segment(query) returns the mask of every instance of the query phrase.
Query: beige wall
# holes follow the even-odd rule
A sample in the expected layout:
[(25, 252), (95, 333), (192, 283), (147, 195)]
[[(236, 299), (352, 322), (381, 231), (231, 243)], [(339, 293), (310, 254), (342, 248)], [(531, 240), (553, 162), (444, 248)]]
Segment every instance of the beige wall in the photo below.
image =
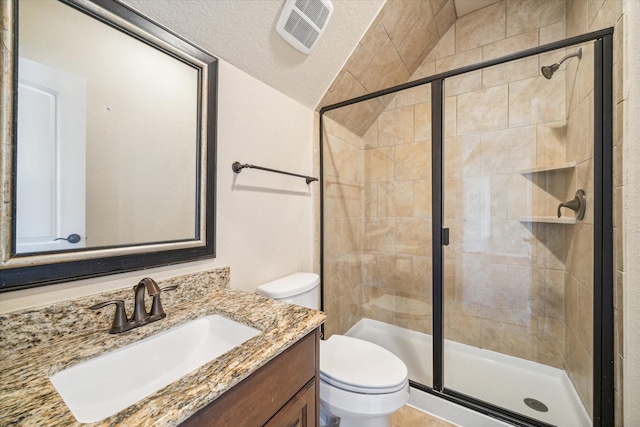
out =
[(313, 234), (312, 202), (318, 183), (307, 186), (305, 180), (253, 170), (245, 170), (237, 176), (231, 171), (231, 163), (237, 161), (308, 174), (312, 168), (313, 111), (292, 100), (225, 62), (221, 60), (219, 76), (217, 220), (216, 259), (195, 262), (37, 288), (0, 294), (0, 312), (4, 313), (22, 308), (42, 306), (54, 302), (131, 286), (142, 278), (148, 276), (161, 279), (222, 266), (231, 266), (231, 287), (252, 292), (260, 284), (297, 271), (312, 271)]

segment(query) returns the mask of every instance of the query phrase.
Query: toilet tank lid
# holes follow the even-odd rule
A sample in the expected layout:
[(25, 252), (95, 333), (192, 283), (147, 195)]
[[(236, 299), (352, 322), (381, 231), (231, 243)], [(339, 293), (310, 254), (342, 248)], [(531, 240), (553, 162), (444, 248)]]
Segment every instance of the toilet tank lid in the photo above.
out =
[(258, 286), (256, 293), (270, 298), (277, 299), (291, 297), (308, 291), (316, 287), (320, 281), (319, 275), (315, 273), (298, 272), (272, 281)]

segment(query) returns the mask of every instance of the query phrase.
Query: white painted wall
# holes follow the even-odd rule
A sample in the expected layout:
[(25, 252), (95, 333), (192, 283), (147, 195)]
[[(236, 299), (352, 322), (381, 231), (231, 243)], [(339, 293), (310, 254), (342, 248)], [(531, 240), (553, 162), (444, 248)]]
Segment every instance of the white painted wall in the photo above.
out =
[(54, 302), (131, 286), (143, 277), (150, 276), (157, 280), (216, 267), (231, 266), (231, 287), (253, 292), (259, 284), (296, 271), (312, 271), (313, 227), (313, 202), (312, 191), (318, 191), (317, 182), (308, 186), (303, 179), (248, 169), (237, 175), (232, 172), (231, 164), (236, 161), (311, 175), (313, 147), (313, 111), (225, 62), (220, 60), (219, 76), (218, 113), (217, 226), (216, 259), (60, 284), (0, 294), (0, 313), (46, 305)]
[(623, 294), (624, 294), (624, 352), (625, 358), (623, 387), (624, 411), (624, 425), (631, 426), (640, 425), (640, 406), (638, 400), (640, 393), (640, 264), (637, 257), (640, 252), (640, 148), (638, 144), (640, 140), (640, 78), (640, 59), (637, 54), (640, 43), (640, 1), (628, 0), (625, 4), (625, 44), (624, 60), (625, 66), (624, 75), (627, 95), (625, 117), (623, 166), (624, 176), (623, 227), (625, 234), (624, 243), (624, 261), (625, 273)]

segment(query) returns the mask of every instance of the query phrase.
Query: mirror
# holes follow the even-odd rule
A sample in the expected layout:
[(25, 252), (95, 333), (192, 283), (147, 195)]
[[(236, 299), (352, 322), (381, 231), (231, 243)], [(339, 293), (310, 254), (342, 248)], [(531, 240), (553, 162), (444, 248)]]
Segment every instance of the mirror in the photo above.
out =
[(7, 111), (2, 144), (3, 178), (1, 290), (10, 290), (186, 261), (214, 256), (215, 136), (217, 59), (113, 0), (18, 0), (3, 3), (3, 22), (11, 23), (3, 32), (3, 54), (12, 59), (3, 74), (3, 103)]

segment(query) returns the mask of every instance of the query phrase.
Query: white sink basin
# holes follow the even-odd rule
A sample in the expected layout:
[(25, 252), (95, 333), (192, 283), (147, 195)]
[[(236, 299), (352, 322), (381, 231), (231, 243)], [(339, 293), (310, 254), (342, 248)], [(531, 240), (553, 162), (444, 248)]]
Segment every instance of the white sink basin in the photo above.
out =
[(259, 330), (218, 315), (212, 315), (200, 318), (95, 358), (59, 372), (49, 378), (77, 420), (81, 422), (95, 422), (115, 414), (255, 336), (259, 334)]

